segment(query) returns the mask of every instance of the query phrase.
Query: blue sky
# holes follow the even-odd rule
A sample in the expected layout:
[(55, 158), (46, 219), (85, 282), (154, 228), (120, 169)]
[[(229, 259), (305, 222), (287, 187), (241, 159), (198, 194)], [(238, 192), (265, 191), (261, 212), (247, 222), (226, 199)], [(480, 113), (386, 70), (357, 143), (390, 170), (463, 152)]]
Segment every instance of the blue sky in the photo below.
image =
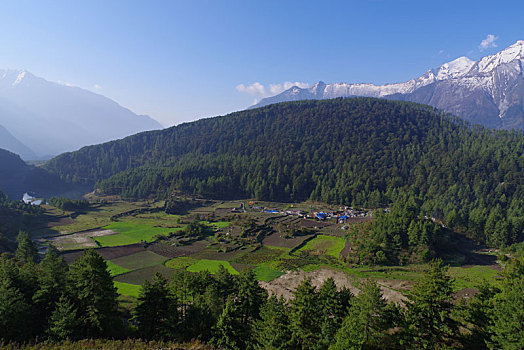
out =
[[(524, 1), (429, 1), (424, 0), (298, 1), (275, 0), (259, 1), (242, 0), (236, 1), (160, 1), (104, 0), (60, 1), (2, 1), (0, 15), (0, 68), (21, 68), (47, 79), (75, 85), (107, 96), (138, 113), (150, 115), (166, 126), (243, 109), (252, 104), (261, 94), (249, 94), (263, 89), (276, 91), (287, 82), (313, 83), (319, 80), (327, 82), (367, 82), (379, 84), (405, 81), (423, 74), (426, 70), (461, 56), (477, 59), (506, 47), (518, 40), (524, 40)], [(490, 34), (494, 36), (493, 44), (482, 50), (478, 46)]]

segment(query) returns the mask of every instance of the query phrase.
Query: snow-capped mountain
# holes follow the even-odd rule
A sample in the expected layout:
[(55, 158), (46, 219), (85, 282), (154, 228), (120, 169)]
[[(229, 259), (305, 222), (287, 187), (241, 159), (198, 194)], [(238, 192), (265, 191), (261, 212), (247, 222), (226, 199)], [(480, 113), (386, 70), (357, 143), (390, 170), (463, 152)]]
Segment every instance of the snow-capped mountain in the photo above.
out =
[(54, 155), (68, 151), (72, 151), (84, 146), (103, 142), (120, 138), (143, 131), (163, 128), (158, 122), (147, 116), (138, 115), (120, 105), (108, 98), (80, 88), (54, 83), (38, 77), (24, 70), (0, 70), (0, 124), (13, 136), (40, 156)]
[(519, 41), (509, 47), (493, 55), (484, 57), (478, 61), (474, 61), (466, 57), (461, 57), (447, 63), (436, 69), (430, 69), (420, 77), (401, 83), (383, 85), (338, 83), (327, 84), (319, 82), (309, 88), (293, 87), (275, 96), (266, 98), (262, 100), (252, 108), (280, 102), (307, 99), (324, 99), (340, 97), (359, 96), (376, 97), (403, 100), (427, 104), (439, 108), (475, 123), (494, 128), (517, 129), (524, 129), (524, 76), (523, 72), (524, 58), (524, 41)]

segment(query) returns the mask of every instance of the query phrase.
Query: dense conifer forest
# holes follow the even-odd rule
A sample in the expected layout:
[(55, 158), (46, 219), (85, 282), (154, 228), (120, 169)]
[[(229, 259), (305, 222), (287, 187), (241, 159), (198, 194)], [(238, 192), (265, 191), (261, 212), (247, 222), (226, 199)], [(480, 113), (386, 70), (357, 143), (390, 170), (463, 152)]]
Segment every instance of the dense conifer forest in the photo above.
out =
[(253, 198), (278, 201), (298, 201), (307, 199), (363, 207), (387, 207), (400, 200), (413, 202), (418, 214), (439, 220), (448, 226), (468, 234), (477, 240), (495, 246), (507, 245), (523, 240), (524, 220), (524, 135), (520, 132), (496, 131), (469, 125), (463, 121), (422, 105), (367, 98), (352, 98), (321, 101), (304, 101), (284, 103), (179, 125), (165, 130), (141, 133), (124, 139), (82, 149), (76, 152), (63, 154), (47, 163), (44, 168), (69, 182), (94, 186), (104, 194), (118, 194), (128, 198), (165, 197), (173, 191), (201, 195), (212, 198)]

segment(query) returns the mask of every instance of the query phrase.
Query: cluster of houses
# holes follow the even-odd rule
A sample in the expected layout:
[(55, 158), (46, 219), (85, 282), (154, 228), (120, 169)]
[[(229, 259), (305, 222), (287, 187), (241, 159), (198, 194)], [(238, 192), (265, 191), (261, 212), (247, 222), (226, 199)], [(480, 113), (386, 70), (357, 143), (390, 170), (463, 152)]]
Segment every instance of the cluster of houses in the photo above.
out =
[(262, 210), (264, 213), (271, 214), (292, 215), (310, 219), (315, 219), (323, 221), (326, 220), (335, 220), (341, 224), (352, 218), (372, 216), (372, 213), (367, 211), (362, 210), (354, 209), (350, 207), (341, 207), (336, 211), (316, 211), (311, 213), (301, 210), (279, 210), (270, 208), (266, 208), (261, 206), (252, 206), (252, 209), (257, 210)]
[(336, 221), (341, 224), (352, 218), (365, 217), (370, 216), (373, 214), (367, 211), (354, 209), (350, 207), (340, 207), (338, 211), (320, 212), (313, 212), (313, 218), (320, 220), (325, 220), (332, 219)]

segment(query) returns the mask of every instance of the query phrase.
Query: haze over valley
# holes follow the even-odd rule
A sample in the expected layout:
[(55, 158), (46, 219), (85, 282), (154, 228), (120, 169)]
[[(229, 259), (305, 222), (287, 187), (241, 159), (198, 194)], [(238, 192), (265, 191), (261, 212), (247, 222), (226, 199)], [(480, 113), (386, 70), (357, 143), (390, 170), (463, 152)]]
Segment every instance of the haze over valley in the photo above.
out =
[(147, 116), (136, 114), (105, 97), (80, 88), (51, 82), (23, 70), (0, 70), (0, 132), (4, 134), (0, 141), (0, 147), (18, 153), (26, 160), (35, 160), (78, 149), (84, 146), (105, 142), (124, 137), (142, 131), (163, 128), (158, 122)]

